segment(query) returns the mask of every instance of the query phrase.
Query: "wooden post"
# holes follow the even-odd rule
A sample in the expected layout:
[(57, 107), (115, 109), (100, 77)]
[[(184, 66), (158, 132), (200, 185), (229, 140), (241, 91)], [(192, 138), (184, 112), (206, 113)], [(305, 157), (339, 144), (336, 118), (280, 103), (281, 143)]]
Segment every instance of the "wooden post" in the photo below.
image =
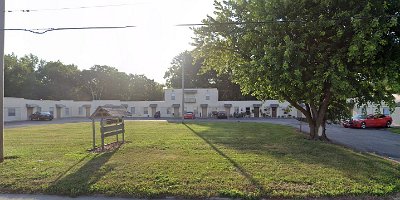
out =
[(95, 136), (95, 120), (96, 119), (92, 118), (92, 122), (93, 136), (93, 149), (97, 148), (96, 147)]
[(3, 131), (4, 125), (4, 121), (3, 117), (4, 107), (3, 109), (4, 104), (3, 100), (4, 92), (4, 34), (5, 14), (5, 0), (0, 0), (0, 45), (0, 74), (0, 86), (1, 84), (0, 93), (0, 114), (1, 112), (0, 119), (0, 162), (1, 164), (4, 160), (5, 156), (4, 155), (4, 129)]
[[(119, 142), (119, 138), (117, 133), (116, 137), (116, 141)], [(119, 123), (119, 117), (116, 121), (116, 124), (114, 125), (118, 125)]]
[(123, 129), (122, 134), (122, 141), (124, 144), (124, 138), (125, 128), (124, 123), (124, 119), (122, 119), (122, 131)]
[(103, 118), (101, 118), (101, 123), (100, 121), (101, 127), (101, 139), (102, 151), (104, 151), (104, 134), (103, 129), (104, 125), (103, 124)]

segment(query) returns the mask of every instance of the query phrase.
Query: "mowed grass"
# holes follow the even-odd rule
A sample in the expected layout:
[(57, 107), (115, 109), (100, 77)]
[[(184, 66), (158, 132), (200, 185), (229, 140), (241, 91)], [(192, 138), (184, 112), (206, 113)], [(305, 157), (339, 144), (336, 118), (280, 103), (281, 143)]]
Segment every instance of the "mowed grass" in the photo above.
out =
[(400, 127), (393, 127), (389, 129), (391, 132), (395, 133), (400, 134)]
[(7, 159), (0, 166), (0, 192), (61, 194), (71, 196), (97, 194), (116, 196), (143, 197), (162, 197), (171, 196), (188, 198), (217, 197), (261, 198), (266, 197), (305, 197), (359, 195), (384, 195), (400, 191), (400, 165), (369, 155), (364, 155), (342, 147), (322, 142), (310, 141), (290, 127), (261, 123), (189, 123), (185, 124), (162, 122), (138, 121), (128, 121), (126, 125), (126, 144), (114, 151), (99, 154), (89, 153), (85, 151), (92, 146), (91, 123), (77, 123), (5, 129), (5, 147)]

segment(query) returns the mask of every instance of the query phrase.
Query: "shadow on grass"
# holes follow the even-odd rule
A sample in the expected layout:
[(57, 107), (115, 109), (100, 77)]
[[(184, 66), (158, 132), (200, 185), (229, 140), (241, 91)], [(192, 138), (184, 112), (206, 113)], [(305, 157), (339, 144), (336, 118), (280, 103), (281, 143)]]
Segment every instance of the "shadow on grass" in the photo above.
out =
[(70, 167), (55, 180), (52, 185), (47, 188), (45, 192), (50, 194), (65, 195), (75, 197), (84, 194), (91, 194), (91, 186), (101, 179), (105, 175), (112, 170), (110, 167), (105, 167), (105, 165), (108, 161), (118, 149), (114, 150), (114, 151), (97, 154), (92, 158), (85, 163), (85, 164), (75, 171), (68, 174), (69, 171), (85, 160), (89, 156), (86, 156)]
[(254, 187), (258, 189), (261, 194), (264, 194), (265, 192), (264, 187), (249, 173), (239, 164), (234, 160), (227, 155), (219, 149), (211, 142), (206, 138), (202, 136), (202, 135), (198, 133), (189, 126), (186, 124), (184, 124), (189, 130), (204, 141), (216, 152), (221, 156), (231, 163), (241, 175), (245, 177)]
[[(377, 195), (385, 194), (388, 192), (396, 192), (400, 191), (400, 185), (398, 179), (400, 176), (400, 166), (380, 158), (352, 152), (351, 150), (328, 143), (306, 140), (303, 135), (294, 133), (293, 128), (280, 125), (249, 123), (245, 125), (242, 123), (208, 123), (200, 124), (196, 123), (195, 126), (207, 126), (206, 130), (197, 133), (191, 126), (191, 124), (185, 124), (190, 130), (209, 144), (214, 150), (227, 159), (256, 186), (265, 190), (269, 190), (268, 185), (261, 185), (249, 174), (263, 174), (264, 172), (255, 165), (251, 168), (251, 164), (243, 170), (240, 164), (231, 159), (223, 152), (216, 147), (216, 145), (221, 145), (240, 152), (245, 156), (250, 156), (254, 154), (261, 156), (260, 158), (266, 161), (272, 161), (278, 165), (285, 166), (284, 171), (278, 168), (271, 175), (278, 173), (285, 177), (276, 177), (273, 181), (282, 181), (297, 184), (316, 184), (317, 180), (325, 181), (330, 184), (336, 181), (328, 175), (320, 179), (318, 175), (325, 175), (324, 169), (335, 170), (339, 177), (345, 177), (350, 180), (349, 185), (353, 181), (359, 184), (372, 187), (372, 185), (386, 187), (382, 189), (380, 188), (362, 192)], [(294, 172), (299, 169), (299, 165), (303, 166), (302, 171)], [(309, 182), (302, 180), (306, 176), (308, 180)], [(354, 194), (350, 190), (349, 193)], [(271, 165), (268, 167), (275, 167)]]

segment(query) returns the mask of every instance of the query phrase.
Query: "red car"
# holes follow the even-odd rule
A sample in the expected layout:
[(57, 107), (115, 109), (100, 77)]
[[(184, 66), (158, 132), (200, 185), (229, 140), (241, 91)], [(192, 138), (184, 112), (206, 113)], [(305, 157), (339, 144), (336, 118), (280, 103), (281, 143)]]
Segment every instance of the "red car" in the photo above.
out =
[(184, 119), (195, 119), (195, 114), (192, 112), (186, 112), (184, 115)]
[(352, 118), (349, 123), (349, 127), (359, 128), (363, 128), (364, 129), (368, 127), (390, 127), (390, 126), (392, 123), (392, 118), (389, 116), (387, 116), (382, 114), (378, 114), (374, 115), (371, 114), (366, 116), (364, 115), (357, 115)]

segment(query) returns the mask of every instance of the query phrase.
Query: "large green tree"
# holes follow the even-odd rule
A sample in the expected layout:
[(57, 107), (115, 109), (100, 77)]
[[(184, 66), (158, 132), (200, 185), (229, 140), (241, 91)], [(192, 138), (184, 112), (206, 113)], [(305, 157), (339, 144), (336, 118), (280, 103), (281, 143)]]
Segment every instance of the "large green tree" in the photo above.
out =
[(54, 100), (71, 99), (69, 100), (76, 99), (78, 79), (79, 71), (76, 65), (66, 65), (59, 61), (54, 62), (50, 62), (42, 63), (38, 68), (36, 72), (37, 76), (37, 80), (39, 84), (36, 94), (41, 99), (52, 99)]
[(182, 82), (182, 66), (186, 67), (185, 68), (185, 88), (217, 88), (219, 92), (219, 100), (255, 100), (255, 97), (248, 95), (243, 95), (240, 90), (240, 86), (237, 84), (232, 82), (230, 72), (226, 71), (223, 73), (218, 74), (215, 70), (202, 70), (203, 63), (202, 59), (198, 59), (195, 61), (191, 51), (185, 51), (176, 56), (171, 63), (171, 65), (165, 73), (164, 78), (166, 81), (166, 86), (172, 88), (181, 88)]
[(271, 97), (287, 101), (305, 115), (308, 121), (310, 129), (310, 137), (314, 139), (326, 139), (325, 135), (319, 134), (330, 105), (345, 106), (345, 101), (349, 98), (353, 98), (359, 103), (375, 102), (379, 104), (383, 101), (393, 106), (393, 88), (389, 85), (398, 80), (399, 68), (398, 56), (399, 48), (399, 40), (398, 36), (400, 1), (394, 0), (383, 1), (367, 0), (358, 1), (352, 0), (248, 0), (227, 0), (222, 2), (215, 1), (215, 17), (209, 17), (202, 22), (208, 25), (194, 29), (195, 34), (196, 56), (204, 60), (204, 66), (222, 72), (227, 70), (231, 71), (234, 81), (240, 85), (243, 91), (251, 92), (260, 99)]
[(36, 98), (36, 91), (37, 91), (36, 87), (37, 85), (35, 73), (34, 73), (36, 68), (39, 63), (39, 59), (35, 56), (31, 54), (23, 57), (19, 58), (14, 54), (4, 55), (4, 67), (5, 65), (4, 72), (4, 96), (9, 97), (15, 97)]

